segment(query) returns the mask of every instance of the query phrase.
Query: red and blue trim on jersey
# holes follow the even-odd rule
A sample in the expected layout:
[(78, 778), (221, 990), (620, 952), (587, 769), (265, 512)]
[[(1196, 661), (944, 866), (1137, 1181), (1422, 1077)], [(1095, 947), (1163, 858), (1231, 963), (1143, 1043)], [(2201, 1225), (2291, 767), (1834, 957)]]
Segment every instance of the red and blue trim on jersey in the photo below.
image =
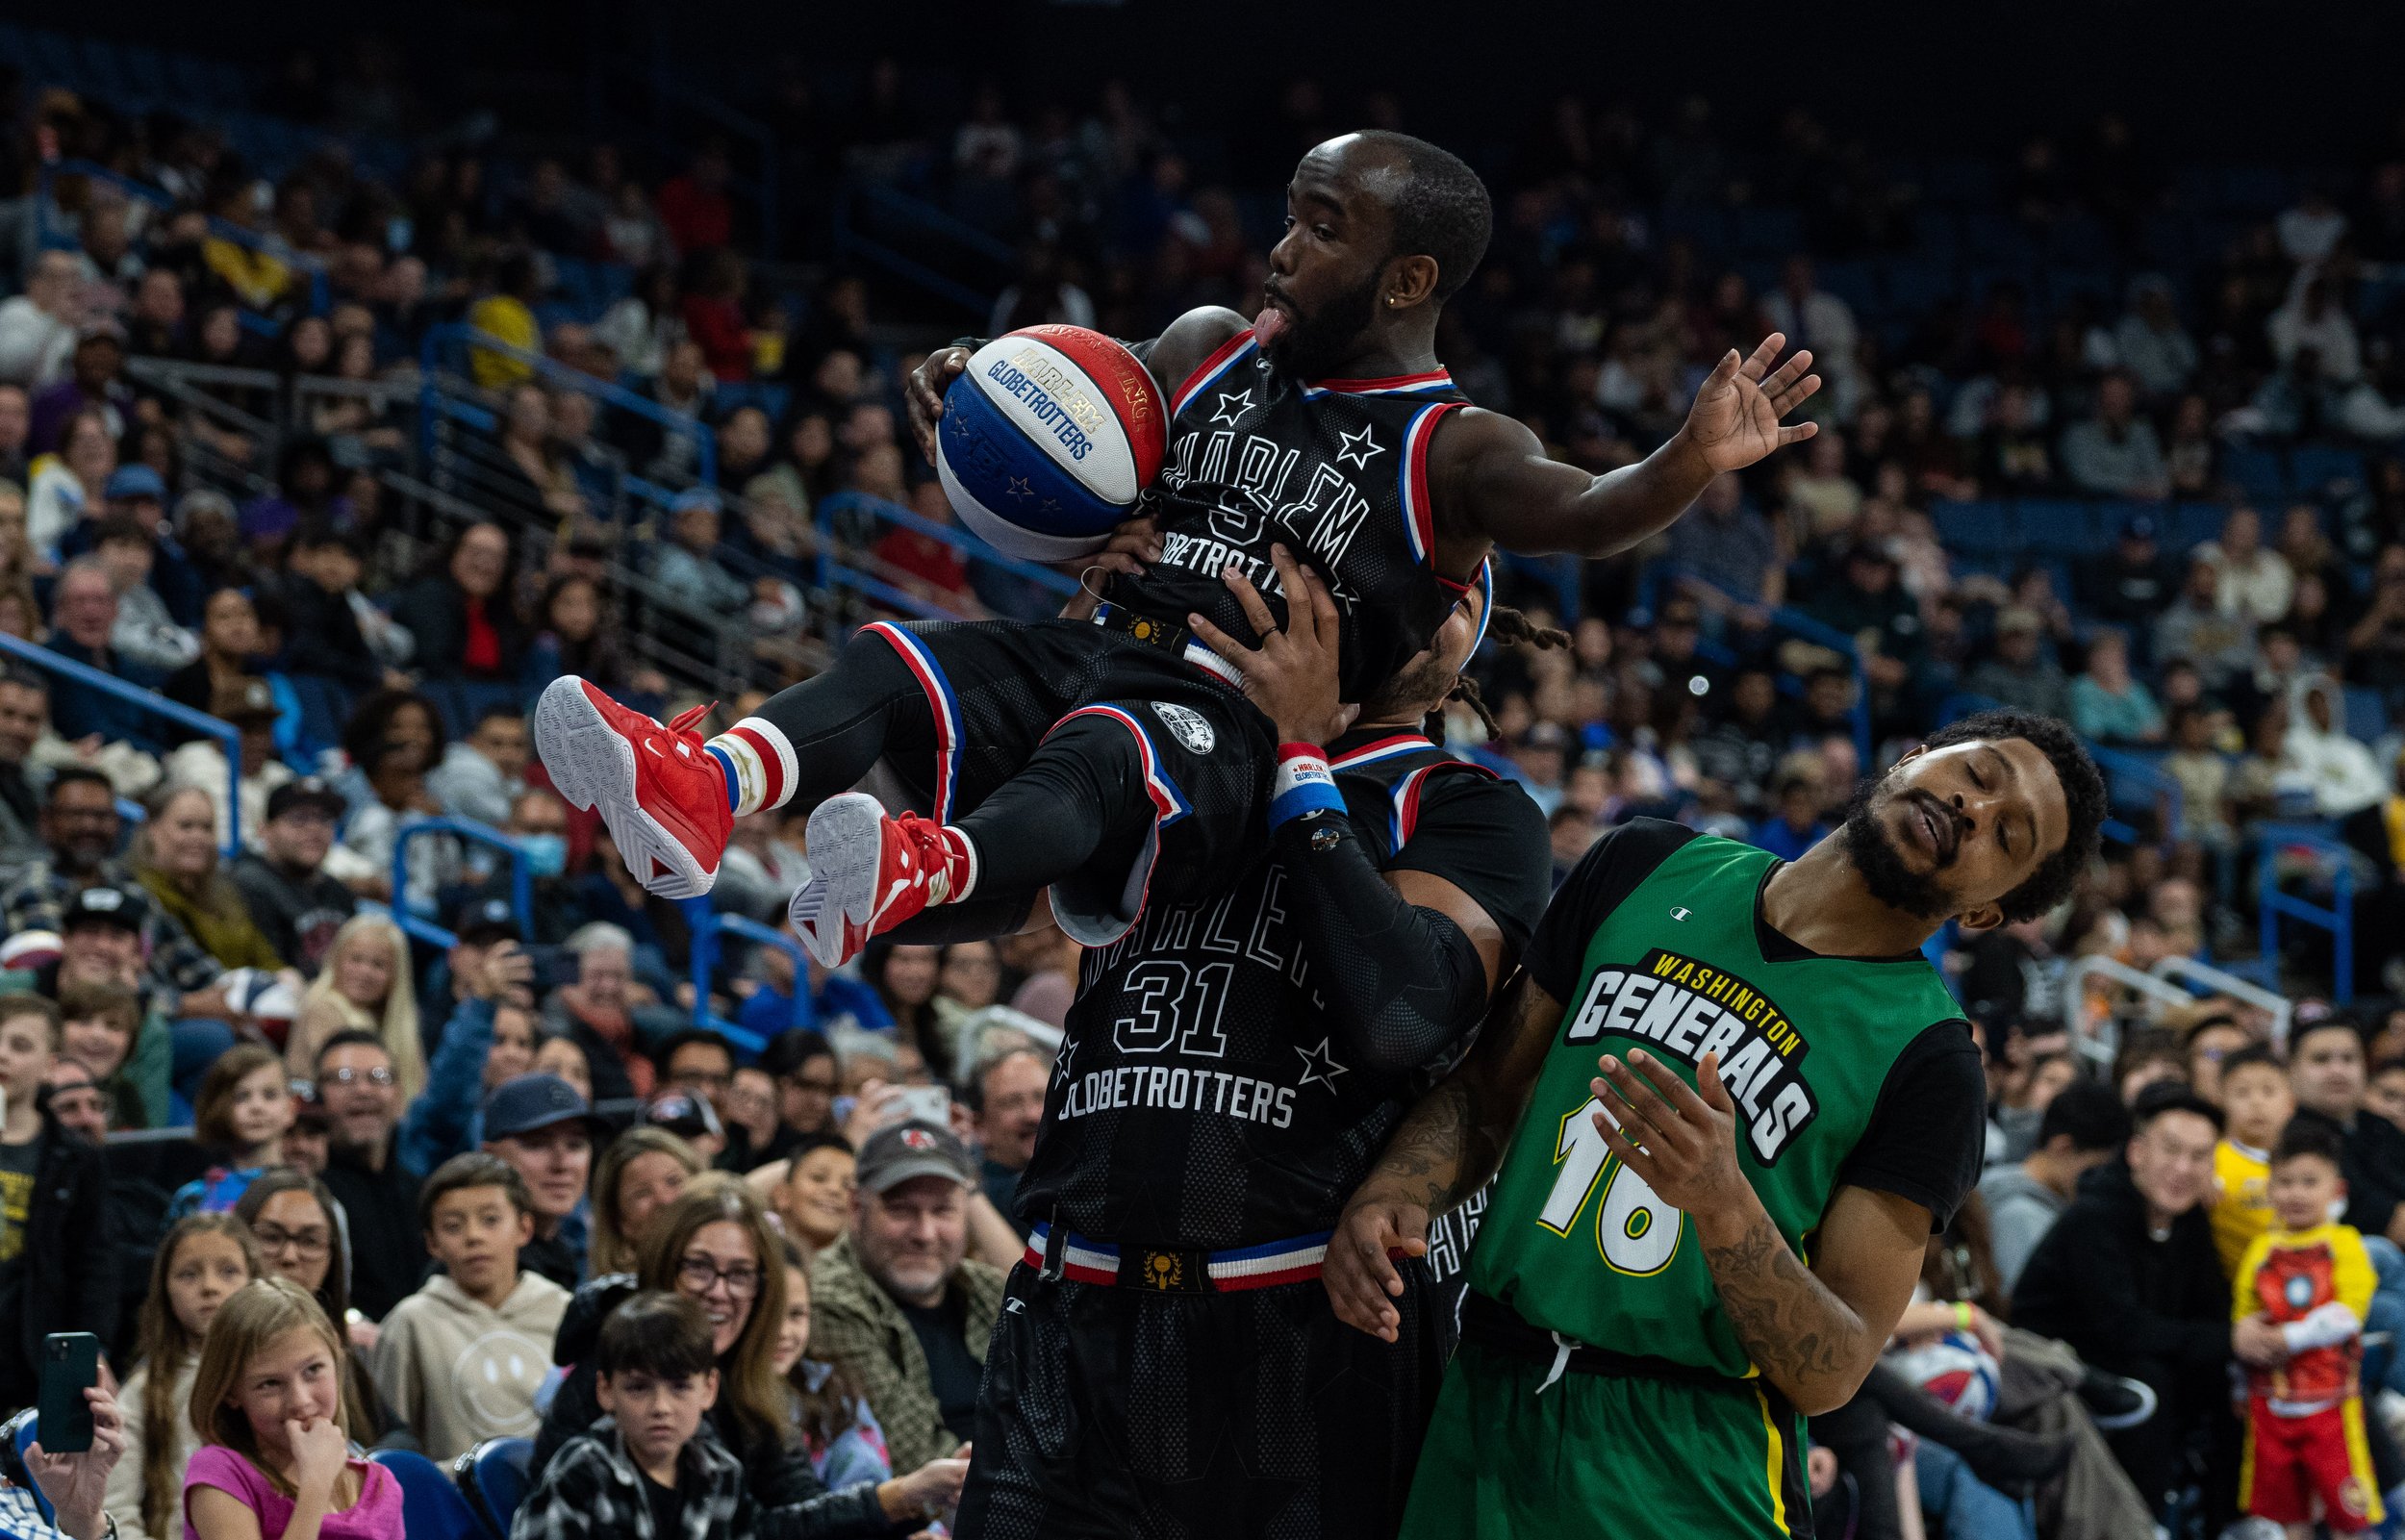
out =
[(1410, 752), (1432, 750), (1437, 746), (1423, 734), (1400, 734), (1373, 742), (1330, 758), (1329, 762), (1331, 770), (1339, 771), (1355, 770)]
[(1415, 833), (1424, 788), (1431, 775), (1441, 772), (1469, 772), (1491, 779), (1496, 778), (1491, 770), (1468, 762), (1449, 759), (1414, 770), (1392, 789), (1390, 815), (1390, 850), (1400, 852)]
[(1332, 393), (1408, 396), (1425, 395), (1453, 391), (1456, 387), (1448, 371), (1439, 369), (1405, 375), (1357, 380), (1334, 379), (1312, 382), (1303, 388), (1304, 399), (1315, 399)]
[(936, 769), (932, 817), (938, 824), (950, 822), (953, 795), (958, 783), (965, 735), (958, 698), (931, 650), (911, 632), (891, 622), (877, 621), (861, 627), (863, 633), (875, 635), (895, 648), (928, 698), (936, 736)]
[(1199, 397), (1202, 392), (1220, 380), (1257, 345), (1253, 331), (1248, 328), (1228, 340), (1193, 371), (1179, 388), (1174, 401), (1172, 417), (1183, 414)]
[(1091, 705), (1069, 713), (1053, 725), (1055, 731), (1062, 723), (1087, 717), (1101, 717), (1115, 720), (1126, 726), (1135, 738), (1145, 773), (1148, 793), (1156, 809), (1156, 827), (1165, 827), (1184, 818), (1191, 810), (1191, 804), (1162, 769), (1148, 731), (1138, 720), (1122, 709), (1107, 705)]
[[(1204, 1257), (1207, 1277), (1214, 1292), (1237, 1292), (1313, 1280), (1321, 1275), (1330, 1232), (1318, 1232), (1260, 1245), (1207, 1252)], [(1063, 1236), (1062, 1276), (1074, 1281), (1108, 1285), (1119, 1284), (1122, 1247), (1072, 1233)], [(1022, 1259), (1030, 1268), (1042, 1270), (1050, 1238), (1050, 1224), (1038, 1224), (1033, 1229)]]
[(1402, 509), (1406, 536), (1416, 560), (1426, 566), (1432, 561), (1434, 543), (1431, 498), (1430, 494), (1427, 466), (1428, 453), (1435, 429), (1444, 415), (1457, 408), (1461, 402), (1431, 403), (1414, 415), (1405, 429), (1403, 457), (1398, 469)]

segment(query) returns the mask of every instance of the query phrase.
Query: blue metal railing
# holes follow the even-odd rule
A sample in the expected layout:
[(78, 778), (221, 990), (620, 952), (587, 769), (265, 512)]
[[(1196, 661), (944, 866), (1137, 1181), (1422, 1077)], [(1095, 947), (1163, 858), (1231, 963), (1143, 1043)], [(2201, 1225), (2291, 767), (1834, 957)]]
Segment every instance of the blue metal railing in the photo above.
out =
[(619, 410), (651, 421), (668, 434), (692, 439), (696, 448), (696, 478), (707, 485), (716, 483), (716, 447), (713, 434), (696, 419), (673, 413), (649, 398), (562, 365), (539, 353), (521, 349), (464, 322), (432, 328), (421, 344), (420, 430), (422, 454), (430, 466), (436, 458), (435, 432), (438, 419), (446, 415), (462, 420), (476, 421), (467, 409), (483, 416), (487, 428), (494, 418), (482, 406), (443, 394), (436, 381), (444, 348), (455, 346), (492, 352), (524, 365), (544, 382), (579, 391)]
[(240, 731), (233, 724), (171, 700), (53, 651), (0, 633), (0, 654), (13, 657), (89, 690), (96, 691), (217, 741), (228, 763), (228, 838), (222, 852), (229, 860), (242, 850), (240, 790), (241, 754)]
[[(176, 198), (166, 191), (86, 160), (68, 159), (44, 163), (38, 178), (37, 240), (45, 247), (74, 250), (80, 243), (72, 232), (52, 226), (50, 213), (57, 205), (52, 186), (59, 176), (73, 176), (102, 183), (130, 197), (164, 210), (179, 207)], [(210, 235), (277, 262), (308, 278), (311, 315), (323, 315), (330, 306), (330, 290), (326, 267), (316, 256), (294, 250), (279, 239), (263, 236), (216, 215), (207, 216)]]
[[(2291, 822), (2266, 822), (2252, 830), (2257, 848), (2260, 960), (2268, 986), (2276, 989), (2281, 918), (2289, 918), (2331, 932), (2333, 949), (2333, 998), (2341, 1007), (2351, 1003), (2354, 993), (2353, 904), (2355, 889), (2354, 852), (2325, 825)], [(2329, 859), (2332, 869), (2331, 903), (2326, 907), (2279, 889), (2276, 853), (2280, 848), (2303, 848)]]
[(755, 1055), (766, 1048), (766, 1039), (711, 1012), (712, 980), (716, 970), (722, 936), (730, 934), (787, 951), (794, 958), (797, 1019), (801, 998), (811, 986), (807, 958), (794, 938), (741, 915), (718, 914), (707, 896), (679, 901), (690, 932), (690, 975), (695, 997), (692, 1012), (694, 1025), (718, 1032), (737, 1048)]
[(408, 847), (413, 840), (425, 836), (448, 835), (503, 851), (512, 863), (512, 904), (522, 932), (526, 934), (532, 912), (531, 867), (522, 846), (502, 832), (476, 820), (455, 817), (434, 817), (407, 820), (395, 830), (390, 874), (392, 916), (405, 933), (416, 939), (445, 949), (456, 944), (456, 933), (411, 912), (406, 899)]
[(913, 228), (911, 232), (947, 238), (976, 257), (994, 262), (1007, 274), (1015, 256), (1007, 243), (928, 203), (870, 180), (850, 179), (837, 191), (831, 215), (833, 242), (840, 257), (863, 257), (975, 316), (985, 316), (994, 303), (994, 293), (980, 290), (862, 231), (854, 205), (864, 205)]

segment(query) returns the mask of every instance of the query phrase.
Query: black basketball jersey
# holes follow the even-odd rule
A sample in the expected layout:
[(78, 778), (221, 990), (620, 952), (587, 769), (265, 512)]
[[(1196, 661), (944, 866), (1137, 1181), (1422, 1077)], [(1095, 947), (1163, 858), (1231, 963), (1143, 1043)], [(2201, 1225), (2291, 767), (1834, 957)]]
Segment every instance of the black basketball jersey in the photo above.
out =
[(1176, 625), (1198, 612), (1233, 637), (1250, 638), (1253, 629), (1221, 577), (1228, 563), (1238, 563), (1283, 622), (1283, 607), (1271, 558), (1272, 543), (1282, 543), (1322, 574), (1344, 617), (1340, 659), (1342, 698), (1356, 702), (1426, 646), (1462, 590), (1437, 576), (1427, 468), (1429, 447), (1440, 420), (1466, 401), (1444, 370), (1379, 380), (1334, 380), (1306, 385), (1272, 366), (1248, 328), (1222, 346), (1173, 393), (1172, 438), (1152, 507), (1163, 534), (1163, 556), (1140, 575), (1114, 577), (1107, 593), (1113, 603)]
[[(1152, 905), (1120, 941), (1087, 951), (1032, 1158), (1019, 1184), (1017, 1208), (1022, 1224), (1052, 1223), (1110, 1242), (1215, 1251), (1328, 1230), (1411, 1103), (1467, 1045), (1410, 1073), (1380, 1073), (1356, 1063), (1322, 1015), (1283, 870), (1265, 853), (1230, 884), (1198, 903)], [(1541, 815), (1517, 786), (1450, 757), (1419, 735), (1359, 736), (1329, 758), (1354, 828), (1380, 870), (1427, 870), (1466, 891), (1503, 929), (1509, 967), (1548, 901), (1552, 860)]]

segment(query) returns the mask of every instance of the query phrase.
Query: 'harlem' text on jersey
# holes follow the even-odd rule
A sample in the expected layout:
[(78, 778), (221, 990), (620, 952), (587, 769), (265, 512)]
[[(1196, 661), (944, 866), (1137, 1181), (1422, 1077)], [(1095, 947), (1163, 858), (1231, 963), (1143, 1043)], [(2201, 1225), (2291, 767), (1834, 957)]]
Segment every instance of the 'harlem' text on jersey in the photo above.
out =
[(1565, 1043), (1588, 1043), (1607, 1031), (1642, 1039), (1663, 1056), (1693, 1068), (1710, 1053), (1719, 1055), (1721, 1080), (1739, 1109), (1757, 1158), (1770, 1166), (1818, 1112), (1811, 1087), (1800, 1071), (1809, 1047), (1775, 1002), (1735, 975), (1657, 947), (1634, 969), (1602, 968), (1592, 975), (1575, 1011), (1568, 1016)]
[(1272, 368), (1248, 329), (1225, 344), (1175, 391), (1169, 459), (1161, 474), (1157, 509), (1164, 554), (1141, 573), (1114, 577), (1108, 596), (1117, 605), (1177, 624), (1198, 611), (1234, 637), (1251, 636), (1251, 627), (1221, 576), (1233, 563), (1268, 596), (1282, 624), (1282, 599), (1270, 554), (1273, 543), (1284, 543), (1327, 580), (1343, 617), (1339, 678), (1343, 699), (1357, 701), (1426, 646), (1458, 594), (1432, 568), (1434, 534), (1427, 473), (1429, 448), (1441, 418), (1464, 401), (1445, 371), (1377, 380), (1301, 383)]

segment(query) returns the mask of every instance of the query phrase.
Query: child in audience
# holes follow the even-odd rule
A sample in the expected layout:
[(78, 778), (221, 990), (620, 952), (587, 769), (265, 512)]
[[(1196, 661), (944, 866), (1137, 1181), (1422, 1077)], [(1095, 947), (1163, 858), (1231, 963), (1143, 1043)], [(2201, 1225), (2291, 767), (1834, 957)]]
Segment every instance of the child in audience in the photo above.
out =
[(167, 1064), (164, 1028), (160, 1034), (161, 1053), (151, 1055), (157, 1063), (139, 1067), (131, 1062), (143, 1021), (142, 1003), (137, 991), (123, 985), (84, 983), (62, 987), (59, 995), (63, 1024), (61, 1056), (82, 1065), (110, 1098), (112, 1127), (138, 1128), (148, 1126), (152, 1108), (139, 1078), (153, 1079), (164, 1109)]
[(402, 1495), (396, 1478), (385, 1467), (351, 1457), (342, 1393), (347, 1358), (335, 1328), (305, 1289), (286, 1278), (269, 1276), (246, 1285), (220, 1308), (205, 1338), (188, 1414), (204, 1446), (190, 1459), (184, 1487), (185, 1524), (193, 1540), (405, 1540)]
[(282, 1140), (294, 1119), (293, 1100), (281, 1055), (261, 1044), (241, 1044), (222, 1054), (209, 1069), (195, 1097), (194, 1132), (196, 1140), (216, 1157), (210, 1171), (178, 1190), (169, 1203), (168, 1218), (231, 1210), (260, 1173), (283, 1162)]
[(703, 1413), (717, 1397), (719, 1378), (710, 1323), (696, 1300), (663, 1291), (638, 1294), (619, 1306), (601, 1326), (597, 1349), (597, 1398), (607, 1415), (561, 1447), (515, 1518), (512, 1540), (582, 1540), (589, 1536), (624, 1540), (676, 1540), (688, 1534), (749, 1540), (757, 1515), (739, 1463), (723, 1447), (700, 1431)]
[(2267, 1192), (2269, 1151), (2295, 1110), (2290, 1074), (2269, 1046), (2257, 1044), (2230, 1052), (2218, 1067), (2227, 1131), (2214, 1152), (2217, 1192), (2210, 1214), (2215, 1245), (2225, 1272), (2233, 1275), (2250, 1243), (2271, 1225), (2272, 1213)]
[(192, 1214), (173, 1224), (157, 1250), (139, 1323), (139, 1364), (119, 1393), (125, 1418), (126, 1449), (108, 1478), (105, 1504), (120, 1540), (181, 1540), (181, 1499), (186, 1468), (200, 1443), (187, 1413), (205, 1332), (225, 1300), (266, 1271), (248, 1227), (231, 1214)]
[(2240, 1503), (2250, 1515), (2286, 1526), (2290, 1540), (2311, 1540), (2316, 1496), (2323, 1522), (2334, 1534), (2358, 1533), (2381, 1524), (2383, 1504), (2366, 1446), (2359, 1380), (2363, 1325), (2375, 1287), (2374, 1270), (2359, 1231), (2333, 1219), (2347, 1195), (2342, 1168), (2342, 1134), (2317, 1118), (2291, 1121), (2272, 1151), (2268, 1191), (2274, 1224), (2251, 1242), (2236, 1275), (2234, 1317), (2242, 1324), (2250, 1317), (2279, 1331), (2287, 1355), (2281, 1363), (2248, 1371), (2246, 1447)]
[(807, 1261), (800, 1248), (788, 1238), (782, 1248), (787, 1280), (786, 1310), (771, 1362), (792, 1388), (797, 1425), (817, 1475), (833, 1491), (863, 1481), (882, 1482), (892, 1477), (891, 1460), (882, 1430), (857, 1384), (841, 1365), (805, 1357), (810, 1338), (811, 1292)]
[(519, 1173), (496, 1156), (473, 1151), (448, 1160), (432, 1174), (419, 1193), (419, 1213), (428, 1251), (443, 1270), (396, 1305), (384, 1320), (373, 1356), (375, 1384), (399, 1417), (417, 1432), (428, 1457), (446, 1463), (487, 1437), (532, 1435), (540, 1425), (533, 1399), (550, 1366), (552, 1345), (570, 1295), (554, 1282), (519, 1267), (519, 1250), (533, 1239), (532, 1200)]

